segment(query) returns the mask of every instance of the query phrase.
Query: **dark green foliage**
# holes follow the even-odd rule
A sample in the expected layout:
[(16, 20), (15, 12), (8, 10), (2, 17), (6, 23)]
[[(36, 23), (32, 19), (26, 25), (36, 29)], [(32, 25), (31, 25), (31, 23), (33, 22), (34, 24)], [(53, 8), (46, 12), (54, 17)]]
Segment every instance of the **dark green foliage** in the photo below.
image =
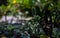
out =
[(0, 0), (0, 6), (3, 5), (7, 6), (8, 5), (8, 1), (6, 0)]

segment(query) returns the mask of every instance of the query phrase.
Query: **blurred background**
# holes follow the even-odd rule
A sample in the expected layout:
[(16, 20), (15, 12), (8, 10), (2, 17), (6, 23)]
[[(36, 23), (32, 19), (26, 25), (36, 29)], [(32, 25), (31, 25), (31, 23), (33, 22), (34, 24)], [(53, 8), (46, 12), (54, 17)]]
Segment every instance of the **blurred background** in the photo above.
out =
[(0, 38), (60, 38), (60, 25), (59, 27), (60, 23), (60, 0), (0, 0)]

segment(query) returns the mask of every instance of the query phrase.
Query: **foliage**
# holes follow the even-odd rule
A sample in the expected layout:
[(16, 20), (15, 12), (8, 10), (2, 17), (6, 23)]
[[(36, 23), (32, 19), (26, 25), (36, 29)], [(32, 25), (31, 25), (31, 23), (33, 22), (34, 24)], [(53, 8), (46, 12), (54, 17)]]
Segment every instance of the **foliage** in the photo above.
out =
[[(12, 2), (13, 0), (8, 0), (9, 1), (9, 5), (8, 6), (4, 6), (4, 5), (0, 6), (0, 18), (2, 18), (2, 16), (6, 14), (8, 15), (7, 13), (7, 11), (11, 11), (9, 12), (11, 16), (12, 15), (13, 16), (13, 15), (16, 15), (18, 12), (17, 10), (18, 10), (18, 8), (17, 9), (15, 4), (19, 4), (20, 5), (19, 8), (24, 9), (24, 8), (30, 8), (31, 9), (31, 7), (35, 7), (36, 0), (16, 0), (16, 3), (15, 4), (13, 4), (13, 2)], [(58, 19), (57, 19), (60, 14), (59, 11), (60, 12), (60, 1), (58, 1), (57, 0), (55, 1), (55, 0), (41, 0), (41, 4), (42, 4), (42, 9), (41, 8), (38, 8), (41, 9), (42, 11), (39, 12), (40, 13), (41, 12), (42, 13), (42, 11), (45, 11), (43, 10), (44, 8), (49, 3), (49, 7), (47, 8), (50, 12), (51, 13), (52, 23), (54, 23), (54, 24), (57, 23), (57, 21)], [(22, 24), (21, 29), (19, 25), (19, 29), (26, 30), (28, 31), (30, 30), (32, 33), (39, 34), (40, 31), (36, 31), (36, 29), (38, 30), (39, 29), (41, 28), (40, 22), (42, 19), (41, 18), (43, 18), (44, 14), (41, 14), (42, 16), (38, 16), (38, 15), (33, 16), (33, 19), (26, 22), (25, 24)], [(7, 26), (8, 29), (13, 29), (17, 27), (12, 25), (10, 26), (11, 25)], [(57, 35), (56, 33), (55, 35)], [(56, 2), (57, 1), (57, 2)], [(37, 12), (36, 12), (37, 13)]]

